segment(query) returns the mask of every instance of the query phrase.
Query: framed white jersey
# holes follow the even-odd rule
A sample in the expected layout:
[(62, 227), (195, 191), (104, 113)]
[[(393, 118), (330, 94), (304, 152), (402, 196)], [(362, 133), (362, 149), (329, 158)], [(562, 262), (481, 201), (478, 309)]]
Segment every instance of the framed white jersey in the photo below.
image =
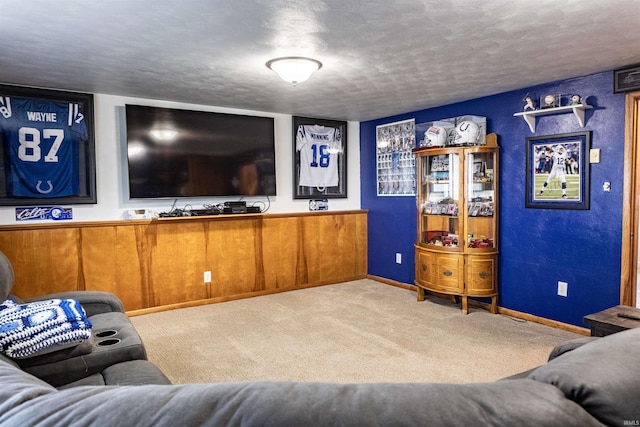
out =
[(340, 130), (336, 128), (316, 125), (299, 125), (296, 138), (296, 149), (300, 154), (300, 172), (298, 184), (302, 186), (316, 187), (320, 188), (337, 186), (339, 182), (337, 157), (342, 151), (342, 140)]
[(2, 163), (4, 172), (0, 181), (0, 204), (49, 204), (55, 199), (72, 203), (95, 203), (95, 170), (92, 121), (92, 95), (24, 88), (23, 92), (17, 88), (0, 86), (0, 141), (2, 145)]
[(346, 145), (346, 122), (338, 122), (320, 119), (307, 119), (299, 117), (294, 117), (294, 133), (295, 145), (294, 168), (295, 198), (332, 197), (346, 197), (346, 174), (345, 167)]

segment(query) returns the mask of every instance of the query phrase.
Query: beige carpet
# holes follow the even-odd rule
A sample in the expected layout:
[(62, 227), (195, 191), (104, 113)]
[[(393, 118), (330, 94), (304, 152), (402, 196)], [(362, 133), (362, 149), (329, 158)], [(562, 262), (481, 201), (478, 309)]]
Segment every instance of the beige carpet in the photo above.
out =
[(458, 306), (440, 298), (430, 297), (425, 302), (417, 302), (415, 292), (369, 280), (356, 281), (203, 306), (137, 316), (131, 319), (145, 344), (149, 358), (175, 383), (222, 382), (256, 380), (282, 380), (348, 382), (481, 382), (494, 380), (529, 369), (545, 362), (550, 351), (557, 343), (580, 336), (569, 332), (472, 308), (468, 315), (463, 315)]

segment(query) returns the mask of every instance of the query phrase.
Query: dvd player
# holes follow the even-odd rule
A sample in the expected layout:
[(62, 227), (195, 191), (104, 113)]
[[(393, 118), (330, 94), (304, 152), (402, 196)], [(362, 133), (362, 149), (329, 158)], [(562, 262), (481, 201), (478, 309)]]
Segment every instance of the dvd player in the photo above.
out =
[(192, 209), (188, 211), (184, 212), (189, 216), (205, 216), (216, 215), (220, 214), (220, 211), (216, 208), (212, 208), (214, 209)]
[(224, 205), (222, 214), (238, 214), (257, 213), (261, 213), (261, 209), (259, 207), (255, 206), (248, 206), (244, 205), (246, 206), (225, 206)]
[(237, 205), (227, 206), (226, 203), (223, 209), (223, 213), (226, 214), (242, 214), (247, 213), (247, 207), (245, 206), (241, 206)]

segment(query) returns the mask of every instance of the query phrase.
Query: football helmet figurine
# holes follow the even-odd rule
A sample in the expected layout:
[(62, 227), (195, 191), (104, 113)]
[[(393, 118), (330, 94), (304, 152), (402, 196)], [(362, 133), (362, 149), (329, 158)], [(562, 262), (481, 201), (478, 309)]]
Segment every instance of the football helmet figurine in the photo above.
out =
[(424, 146), (431, 147), (440, 147), (445, 146), (447, 141), (448, 135), (448, 131), (445, 127), (433, 125), (426, 130), (424, 134)]
[(478, 145), (480, 141), (480, 128), (478, 124), (472, 121), (464, 120), (459, 123), (450, 133), (449, 138), (449, 145)]

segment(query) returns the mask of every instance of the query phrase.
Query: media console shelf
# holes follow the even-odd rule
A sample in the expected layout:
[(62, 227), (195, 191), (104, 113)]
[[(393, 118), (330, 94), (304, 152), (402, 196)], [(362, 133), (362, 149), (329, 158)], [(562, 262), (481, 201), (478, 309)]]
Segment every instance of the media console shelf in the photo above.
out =
[[(177, 217), (89, 222), (60, 222), (41, 224), (0, 225), (0, 250), (11, 260), (16, 278), (13, 293), (25, 299), (44, 294), (83, 290), (112, 292), (121, 299), (127, 312), (133, 314), (218, 302), (365, 278), (367, 274), (367, 211), (363, 210), (331, 211)], [(202, 274), (206, 271), (212, 271), (212, 281), (206, 284)]]
[(526, 122), (529, 126), (531, 132), (535, 132), (536, 122), (536, 117), (542, 115), (559, 114), (573, 112), (578, 121), (580, 127), (584, 127), (585, 123), (585, 110), (593, 108), (592, 106), (584, 103), (580, 104), (542, 109), (515, 113), (514, 116), (519, 117), (523, 117)]

